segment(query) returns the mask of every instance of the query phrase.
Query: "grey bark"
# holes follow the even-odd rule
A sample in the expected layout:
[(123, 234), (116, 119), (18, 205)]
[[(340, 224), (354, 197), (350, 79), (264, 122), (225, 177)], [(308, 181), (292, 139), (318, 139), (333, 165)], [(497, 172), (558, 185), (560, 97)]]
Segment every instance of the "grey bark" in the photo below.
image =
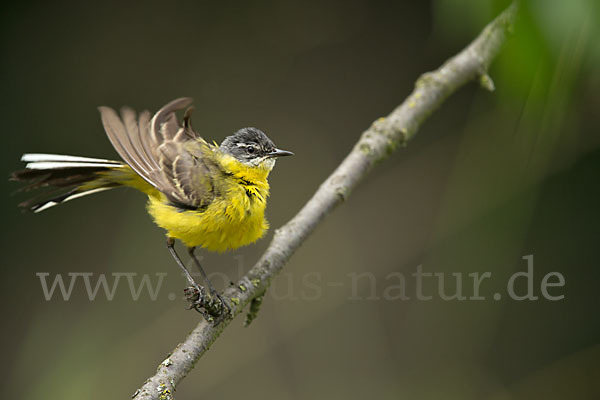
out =
[(158, 367), (156, 371), (133, 396), (134, 400), (172, 399), (177, 384), (184, 378), (232, 320), (255, 298), (262, 296), (272, 280), (315, 228), (334, 208), (347, 199), (352, 191), (376, 163), (388, 157), (397, 147), (405, 145), (415, 134), (422, 123), (446, 98), (467, 82), (478, 79), (482, 87), (488, 90), (494, 90), (493, 82), (487, 73), (487, 69), (500, 50), (515, 21), (518, 9), (518, 2), (514, 2), (482, 31), (472, 43), (459, 53), (447, 61), (437, 70), (423, 74), (417, 81), (414, 89), (407, 99), (386, 117), (376, 120), (362, 135), (352, 150), (338, 167), (320, 186), (314, 195), (288, 223), (276, 230), (270, 245), (253, 268), (234, 286), (225, 290), (224, 295), (229, 300), (232, 307), (232, 316), (216, 326), (203, 321), (186, 337)]

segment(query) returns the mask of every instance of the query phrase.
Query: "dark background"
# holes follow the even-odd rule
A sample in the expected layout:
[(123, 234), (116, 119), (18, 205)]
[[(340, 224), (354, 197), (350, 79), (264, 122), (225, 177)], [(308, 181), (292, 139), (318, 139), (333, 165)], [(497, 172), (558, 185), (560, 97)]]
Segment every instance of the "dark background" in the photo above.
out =
[[(598, 398), (599, 364), (598, 273), (600, 138), (598, 134), (600, 101), (599, 7), (595, 1), (540, 1), (526, 2), (514, 35), (490, 71), (498, 90), (491, 94), (470, 83), (430, 117), (413, 141), (375, 169), (345, 203), (328, 218), (294, 256), (269, 292), (258, 319), (247, 329), (236, 319), (177, 389), (176, 398), (228, 399), (243, 394), (248, 399), (362, 398), (465, 399)], [(194, 125), (206, 139), (219, 141), (243, 125), (263, 129), (280, 147), (294, 151), (297, 156), (280, 161), (271, 176), (272, 193), (267, 215), (274, 229), (291, 218), (341, 160), (372, 121), (386, 115), (406, 97), (420, 74), (436, 67), (467, 44), (508, 3), (500, 1), (437, 0), (430, 2), (331, 1), (318, 3), (246, 2), (21, 2), (2, 6), (2, 172), (22, 168), (19, 158), (23, 152), (43, 152), (107, 158), (117, 157), (102, 130), (97, 105), (155, 110), (175, 97), (190, 96), (195, 99)], [(186, 310), (181, 294), (184, 283), (164, 246), (164, 233), (154, 226), (144, 210), (144, 195), (125, 189), (82, 199), (37, 215), (20, 213), (15, 205), (27, 196), (10, 194), (19, 186), (4, 180), (2, 249), (2, 398), (37, 399), (89, 399), (128, 398), (196, 324), (201, 316)], [(111, 302), (101, 294), (91, 302), (80, 279), (69, 299), (44, 300), (38, 272), (66, 275), (70, 272), (106, 273), (133, 272), (156, 279), (156, 273), (167, 273), (155, 302), (146, 291), (134, 302), (124, 279)], [(410, 276), (420, 264), (424, 271), (445, 273), (449, 293), (455, 291), (451, 273), (463, 273), (465, 294), (473, 292), (468, 273), (490, 271), (493, 277), (481, 285), (486, 301), (416, 301)], [(555, 271), (564, 275), (566, 286), (549, 290), (551, 294), (564, 294), (564, 300), (515, 301), (506, 297), (506, 283), (512, 273), (527, 269), (523, 256), (534, 254), (534, 287), (537, 296), (544, 274)], [(251, 266), (268, 244), (272, 231), (256, 244), (225, 255), (203, 253), (205, 266), (211, 273), (222, 272), (233, 282)], [(385, 299), (398, 271), (406, 276), (408, 301)], [(429, 280), (423, 291), (437, 294), (437, 281)], [(499, 302), (492, 299), (496, 291), (505, 295)]]

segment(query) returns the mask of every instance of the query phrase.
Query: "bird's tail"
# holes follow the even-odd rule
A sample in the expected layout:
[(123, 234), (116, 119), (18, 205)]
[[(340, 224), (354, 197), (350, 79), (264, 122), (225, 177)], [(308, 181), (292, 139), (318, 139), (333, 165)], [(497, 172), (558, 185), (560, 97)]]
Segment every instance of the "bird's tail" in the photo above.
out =
[(10, 180), (28, 182), (29, 183), (18, 191), (28, 191), (40, 188), (55, 188), (44, 195), (47, 199), (41, 200), (39, 196), (19, 204), (23, 208), (37, 213), (70, 200), (116, 187), (126, 184), (127, 179), (131, 179), (132, 170), (124, 163), (117, 161), (74, 156), (47, 154), (32, 154), (23, 154), (21, 161), (27, 162), (25, 169), (13, 172), (10, 176)]

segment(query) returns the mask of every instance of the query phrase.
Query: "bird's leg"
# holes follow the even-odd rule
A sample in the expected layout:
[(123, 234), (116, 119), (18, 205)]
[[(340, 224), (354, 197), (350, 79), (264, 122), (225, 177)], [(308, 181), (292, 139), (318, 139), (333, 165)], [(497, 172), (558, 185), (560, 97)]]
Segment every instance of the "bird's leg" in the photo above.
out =
[(208, 288), (210, 293), (210, 295), (215, 297), (218, 296), (218, 293), (210, 281), (206, 273), (202, 267), (200, 263), (195, 254), (195, 247), (188, 247), (187, 250), (194, 263), (200, 272), (202, 276), (203, 280)]
[(169, 250), (171, 254), (184, 274), (190, 285), (195, 287), (200, 288), (200, 287), (195, 281), (181, 260), (178, 255), (174, 247), (174, 239), (169, 237), (168, 239), (167, 237), (167, 247)]
[(188, 252), (194, 263), (199, 270), (209, 290), (210, 294), (206, 300), (203, 305), (211, 315), (220, 316), (230, 313), (231, 309), (211, 283), (206, 273), (202, 267), (198, 259), (195, 254), (195, 247), (188, 247)]
[(197, 284), (181, 260), (174, 248), (174, 239), (169, 237), (167, 240), (167, 247), (188, 281), (189, 285), (184, 291), (187, 299), (190, 303), (190, 308), (193, 308), (197, 311), (202, 314), (207, 321), (211, 322), (215, 319), (206, 311), (202, 307), (206, 297), (206, 292), (204, 288)]

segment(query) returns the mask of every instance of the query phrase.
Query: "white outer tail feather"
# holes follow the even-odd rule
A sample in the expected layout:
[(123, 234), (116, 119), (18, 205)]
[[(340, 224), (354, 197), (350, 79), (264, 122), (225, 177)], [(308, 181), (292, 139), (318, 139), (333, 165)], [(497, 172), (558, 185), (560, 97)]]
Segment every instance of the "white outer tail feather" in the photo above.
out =
[(38, 213), (60, 204), (62, 204), (68, 201), (81, 197), (91, 194), (103, 191), (113, 189), (110, 187), (105, 188), (98, 188), (82, 192), (78, 192), (71, 195), (63, 199), (59, 202), (53, 201), (51, 200), (39, 207), (33, 210), (34, 213)]
[[(119, 161), (76, 156), (39, 153), (27, 153), (22, 155), (21, 160), (27, 163), (25, 168), (31, 170), (54, 170), (66, 168), (122, 168), (126, 165)], [(112, 187), (102, 187), (93, 189), (80, 191), (75, 189), (71, 192), (38, 204), (30, 208), (33, 212), (37, 213), (74, 199), (114, 188)]]
[(35, 169), (39, 170), (52, 169), (86, 167), (110, 167), (117, 168), (124, 166), (119, 164), (105, 163), (99, 163), (60, 162), (33, 162), (27, 164), (26, 167), (28, 169)]
[(25, 168), (38, 170), (81, 167), (124, 167), (121, 162), (104, 159), (64, 155), (36, 153), (23, 154), (21, 161), (28, 162)]
[(100, 159), (85, 157), (65, 155), (52, 154), (34, 153), (28, 153), (22, 155), (21, 161), (28, 162), (38, 162), (59, 161), (82, 162), (108, 163), (115, 164), (120, 164), (119, 162), (105, 159)]

